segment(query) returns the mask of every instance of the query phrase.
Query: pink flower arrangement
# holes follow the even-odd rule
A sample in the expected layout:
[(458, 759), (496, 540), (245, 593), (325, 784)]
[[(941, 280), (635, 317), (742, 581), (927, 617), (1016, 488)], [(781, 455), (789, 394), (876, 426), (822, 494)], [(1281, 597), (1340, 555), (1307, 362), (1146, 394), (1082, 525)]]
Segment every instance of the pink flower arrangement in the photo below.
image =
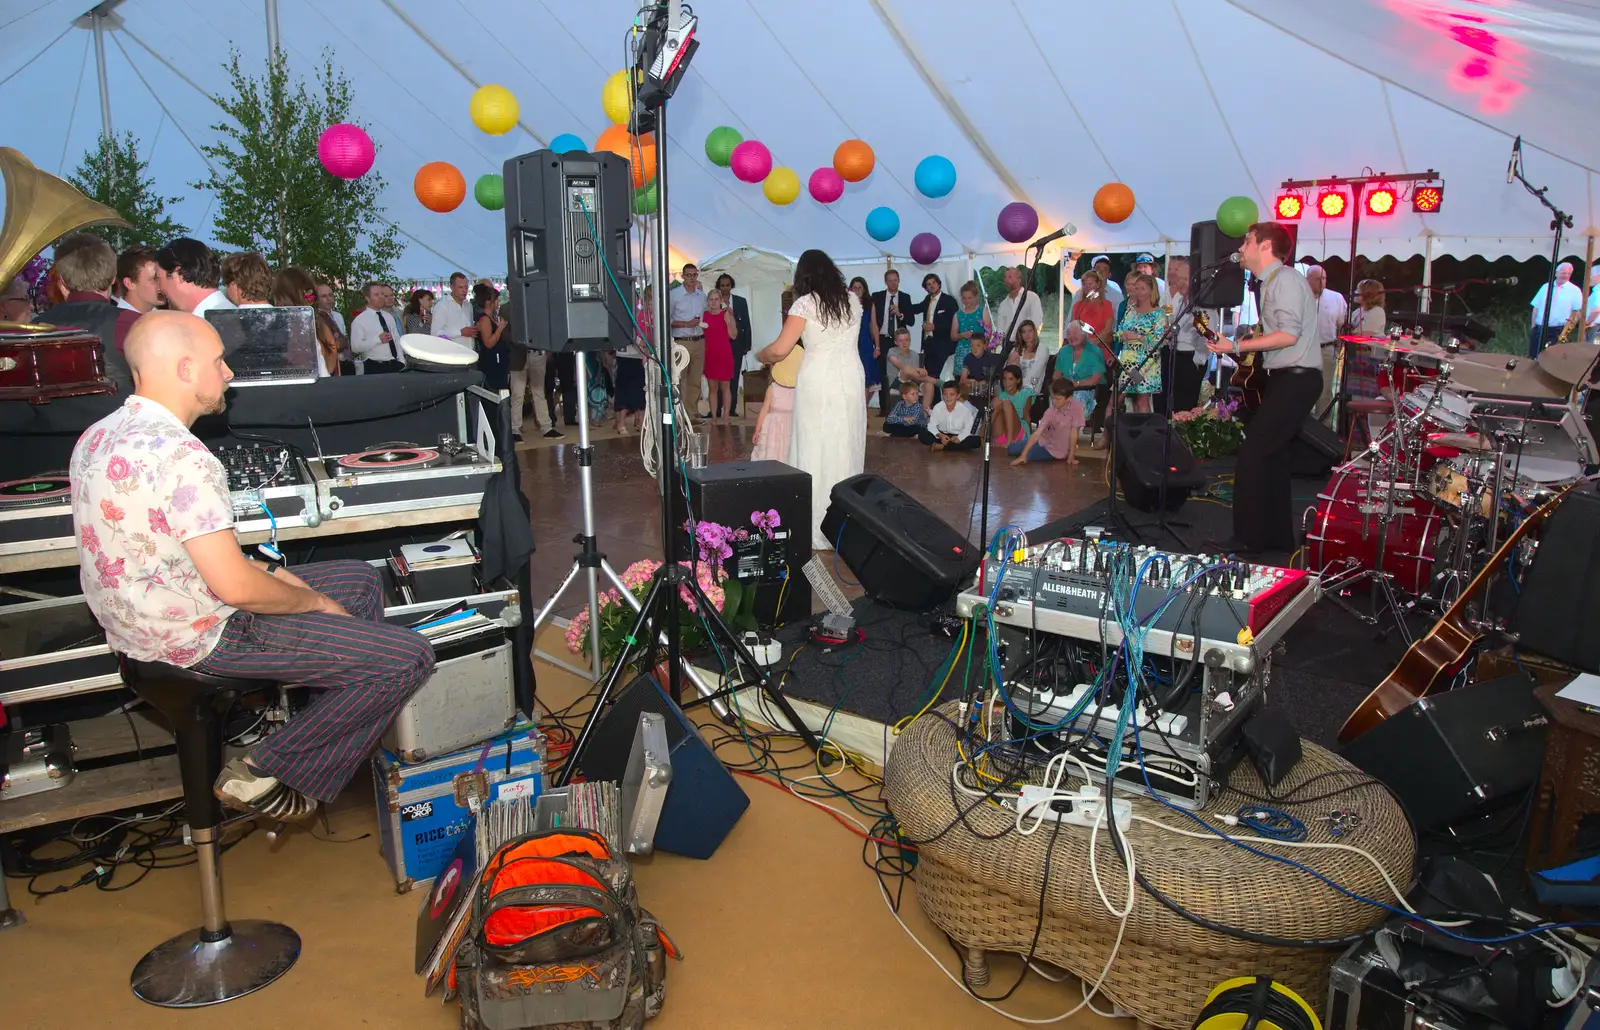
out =
[[(603, 655), (608, 658), (620, 652), (635, 617), (635, 609), (625, 602), (619, 592), (613, 589), (602, 593), (598, 599)], [(720, 583), (725, 574), (716, 566), (708, 563), (696, 565), (684, 560), (680, 565), (694, 570), (697, 584), (710, 602), (719, 612), (723, 610), (726, 597), (724, 589)], [(662, 563), (653, 559), (644, 559), (631, 564), (621, 575), (622, 582), (641, 603), (648, 592), (652, 579)], [(591, 613), (586, 608), (572, 620), (565, 634), (565, 641), (571, 653), (587, 652)], [(679, 586), (679, 594), (692, 618), (692, 624), (685, 624), (686, 631), (698, 627), (698, 608), (692, 592), (685, 586)]]

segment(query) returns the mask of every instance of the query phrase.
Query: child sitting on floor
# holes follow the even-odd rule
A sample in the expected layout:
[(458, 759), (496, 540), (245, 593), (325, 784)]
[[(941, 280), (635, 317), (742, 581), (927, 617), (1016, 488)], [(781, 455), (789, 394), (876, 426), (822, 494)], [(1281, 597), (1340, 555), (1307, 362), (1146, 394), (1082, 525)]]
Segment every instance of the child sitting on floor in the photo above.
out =
[(930, 412), (927, 427), (918, 434), (919, 441), (930, 446), (932, 451), (970, 451), (980, 446), (981, 438), (974, 430), (978, 414), (976, 408), (960, 398), (960, 384), (952, 380), (942, 386), (943, 402)]
[(1081, 407), (1073, 402), (1072, 383), (1064, 379), (1057, 379), (1050, 384), (1050, 404), (1032, 435), (1025, 440), (1017, 439), (1010, 443), (1006, 451), (1013, 456), (1012, 466), (1022, 465), (1030, 461), (1064, 460), (1071, 465), (1078, 464), (1075, 454), (1078, 432), (1085, 425)]
[(918, 437), (928, 424), (928, 411), (922, 405), (919, 394), (919, 384), (913, 381), (903, 380), (898, 384), (901, 400), (884, 420), (882, 435), (892, 437)]
[(1000, 446), (1008, 446), (1011, 441), (1027, 439), (1029, 425), (1028, 414), (1035, 394), (1033, 390), (1022, 385), (1023, 370), (1018, 365), (1007, 365), (1002, 372), (1000, 389), (991, 413), (994, 443)]

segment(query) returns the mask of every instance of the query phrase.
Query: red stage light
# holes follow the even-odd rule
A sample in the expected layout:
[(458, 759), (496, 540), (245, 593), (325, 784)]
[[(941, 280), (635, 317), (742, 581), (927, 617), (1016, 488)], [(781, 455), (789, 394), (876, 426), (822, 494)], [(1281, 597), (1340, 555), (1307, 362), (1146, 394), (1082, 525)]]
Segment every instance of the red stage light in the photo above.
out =
[(1430, 185), (1417, 187), (1413, 190), (1412, 197), (1413, 210), (1417, 213), (1432, 213), (1438, 211), (1442, 205), (1443, 193), (1443, 187)]
[(1320, 216), (1324, 218), (1333, 218), (1342, 217), (1346, 212), (1348, 204), (1348, 196), (1342, 191), (1330, 189), (1320, 192), (1318, 199), (1318, 211)]
[(1394, 188), (1386, 187), (1380, 187), (1373, 190), (1366, 195), (1365, 203), (1367, 212), (1372, 215), (1381, 216), (1393, 214), (1396, 208), (1397, 198)]
[(1278, 196), (1275, 207), (1277, 220), (1298, 220), (1302, 215), (1304, 203), (1303, 199), (1298, 193), (1285, 193)]

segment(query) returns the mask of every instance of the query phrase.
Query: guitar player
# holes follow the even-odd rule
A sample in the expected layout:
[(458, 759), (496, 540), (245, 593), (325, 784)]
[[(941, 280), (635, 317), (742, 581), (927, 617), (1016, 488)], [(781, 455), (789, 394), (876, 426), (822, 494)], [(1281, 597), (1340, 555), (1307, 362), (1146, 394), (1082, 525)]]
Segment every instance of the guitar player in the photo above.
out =
[(1293, 261), (1289, 233), (1275, 222), (1258, 222), (1250, 227), (1239, 249), (1240, 264), (1261, 282), (1259, 305), (1263, 332), (1249, 339), (1217, 339), (1207, 344), (1210, 351), (1238, 356), (1258, 351), (1267, 376), (1261, 403), (1252, 420), (1236, 460), (1232, 540), (1207, 542), (1222, 553), (1291, 552), (1296, 545), (1292, 514), (1288, 449), (1322, 392), (1322, 369), (1316, 301), (1305, 278), (1285, 261)]

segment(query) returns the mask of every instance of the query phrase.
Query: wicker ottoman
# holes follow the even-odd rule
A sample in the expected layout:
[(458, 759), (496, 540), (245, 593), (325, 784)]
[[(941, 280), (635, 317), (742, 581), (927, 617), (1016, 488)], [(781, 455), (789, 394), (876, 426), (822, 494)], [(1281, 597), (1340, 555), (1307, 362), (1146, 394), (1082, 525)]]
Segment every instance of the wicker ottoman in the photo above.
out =
[[(1380, 922), (1384, 912), (1348, 898), (1303, 872), (1250, 854), (1225, 842), (1185, 838), (1136, 821), (1127, 836), (1141, 872), (1157, 889), (1191, 912), (1224, 925), (1282, 939), (1331, 941)], [(1014, 813), (983, 802), (941, 837), (920, 847), (916, 896), (927, 915), (965, 950), (967, 983), (978, 988), (987, 982), (986, 950), (1026, 954), (1035, 931), (1050, 825), (1029, 836), (1005, 832), (1014, 826)], [(1139, 890), (1118, 955), (1101, 990), (1146, 1025), (1181, 1030), (1191, 1026), (1210, 988), (1229, 977), (1269, 973), (1322, 1011), (1334, 950), (1273, 948), (1197, 927)], [(1064, 824), (1053, 846), (1044, 922), (1034, 954), (1093, 983), (1109, 956), (1118, 926), (1102, 905), (1088, 871), (1089, 831)], [(958, 757), (953, 704), (919, 719), (898, 739), (885, 771), (887, 800), (903, 832), (914, 840), (931, 840), (957, 818), (950, 772)], [(1369, 785), (1311, 805), (1286, 806), (1308, 825), (1311, 841), (1340, 841), (1371, 852), (1402, 888), (1409, 882), (1414, 857), (1412, 834), (1402, 811), (1386, 791)], [(1393, 900), (1377, 871), (1357, 854), (1333, 850), (1279, 848), (1280, 852), (1370, 899)], [(1355, 768), (1316, 744), (1303, 743), (1304, 757), (1275, 793), (1281, 797), (1320, 772)], [(1104, 830), (1095, 857), (1106, 892), (1119, 907), (1125, 894), (1124, 868)], [(1135, 813), (1190, 830), (1199, 826), (1146, 797), (1132, 798)], [(1315, 821), (1337, 807), (1358, 812), (1361, 822), (1342, 838), (1332, 838), (1328, 823)], [(1206, 813), (1233, 813), (1248, 799), (1228, 789), (1215, 796)], [(1233, 783), (1259, 796), (1267, 793), (1248, 761), (1233, 773)], [(1354, 780), (1326, 776), (1302, 794), (1313, 797)]]

